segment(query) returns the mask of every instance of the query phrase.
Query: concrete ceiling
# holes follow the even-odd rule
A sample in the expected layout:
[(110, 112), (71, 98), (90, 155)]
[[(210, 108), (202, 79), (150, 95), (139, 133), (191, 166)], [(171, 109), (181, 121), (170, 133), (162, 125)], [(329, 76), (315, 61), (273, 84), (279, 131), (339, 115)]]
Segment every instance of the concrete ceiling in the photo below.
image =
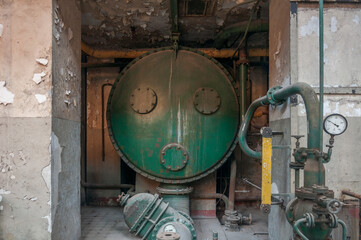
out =
[[(170, 0), (82, 0), (82, 41), (87, 44), (93, 47), (105, 49), (138, 48), (148, 48), (166, 46), (171, 45), (171, 25)], [(179, 29), (181, 34), (180, 41), (182, 45), (193, 47), (212, 47), (212, 43), (219, 32), (226, 27), (236, 23), (247, 21), (254, 3), (244, 3), (245, 0), (207, 0), (207, 7), (204, 12), (204, 0), (179, 0)], [(268, 2), (261, 2), (260, 6), (255, 15), (255, 19), (268, 20)]]

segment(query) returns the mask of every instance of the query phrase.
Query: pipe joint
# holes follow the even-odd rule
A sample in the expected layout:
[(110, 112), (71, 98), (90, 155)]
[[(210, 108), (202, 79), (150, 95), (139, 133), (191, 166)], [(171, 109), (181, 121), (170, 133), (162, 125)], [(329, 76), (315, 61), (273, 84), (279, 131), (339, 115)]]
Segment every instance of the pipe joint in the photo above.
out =
[(281, 86), (278, 86), (270, 88), (267, 92), (267, 98), (269, 102), (269, 104), (277, 106), (278, 105), (280, 105), (284, 103), (285, 101), (285, 99), (281, 99), (279, 100), (275, 99), (274, 94), (276, 91), (282, 89), (282, 87)]

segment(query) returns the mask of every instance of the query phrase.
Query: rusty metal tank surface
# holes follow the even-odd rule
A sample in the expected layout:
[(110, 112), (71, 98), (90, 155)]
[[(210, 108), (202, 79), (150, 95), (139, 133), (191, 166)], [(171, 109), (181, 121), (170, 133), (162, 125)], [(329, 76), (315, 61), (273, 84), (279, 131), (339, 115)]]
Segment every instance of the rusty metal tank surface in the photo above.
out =
[(163, 49), (150, 52), (136, 59), (122, 71), (112, 89), (108, 100), (107, 115), (108, 127), (112, 141), (116, 149), (126, 163), (136, 171), (147, 177), (161, 182), (176, 183), (181, 183), (193, 181), (205, 176), (215, 170), (223, 164), (234, 149), (236, 137), (239, 127), (239, 107), (237, 95), (234, 88), (234, 83), (228, 72), (215, 60), (191, 49), (182, 48), (176, 52), (172, 49)]

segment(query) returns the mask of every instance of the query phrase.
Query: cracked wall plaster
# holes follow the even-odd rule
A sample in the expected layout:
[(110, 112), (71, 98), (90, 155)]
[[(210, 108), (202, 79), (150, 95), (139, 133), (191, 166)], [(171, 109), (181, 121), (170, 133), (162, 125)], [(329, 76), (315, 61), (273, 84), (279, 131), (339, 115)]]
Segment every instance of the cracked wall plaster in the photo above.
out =
[(35, 97), (39, 104), (44, 103), (45, 102), (47, 98), (46, 95), (40, 94), (35, 94)]
[(0, 81), (0, 104), (2, 104), (6, 105), (12, 103), (13, 103), (15, 95), (6, 88), (5, 85), (6, 84), (5, 81)]
[(40, 72), (42, 73), (34, 73), (32, 80), (37, 84), (39, 84), (43, 81), (45, 80), (42, 78), (46, 76), (46, 73), (44, 72)]
[(36, 62), (44, 66), (46, 66), (48, 64), (48, 60), (44, 58), (38, 58), (40, 59), (36, 59)]

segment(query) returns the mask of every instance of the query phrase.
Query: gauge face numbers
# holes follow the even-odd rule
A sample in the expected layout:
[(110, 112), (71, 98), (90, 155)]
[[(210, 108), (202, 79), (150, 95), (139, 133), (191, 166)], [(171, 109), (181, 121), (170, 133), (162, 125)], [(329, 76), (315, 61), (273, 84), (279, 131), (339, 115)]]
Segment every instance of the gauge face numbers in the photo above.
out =
[(345, 117), (339, 114), (331, 114), (324, 119), (323, 127), (325, 132), (331, 135), (339, 135), (345, 132), (347, 128), (347, 121)]

